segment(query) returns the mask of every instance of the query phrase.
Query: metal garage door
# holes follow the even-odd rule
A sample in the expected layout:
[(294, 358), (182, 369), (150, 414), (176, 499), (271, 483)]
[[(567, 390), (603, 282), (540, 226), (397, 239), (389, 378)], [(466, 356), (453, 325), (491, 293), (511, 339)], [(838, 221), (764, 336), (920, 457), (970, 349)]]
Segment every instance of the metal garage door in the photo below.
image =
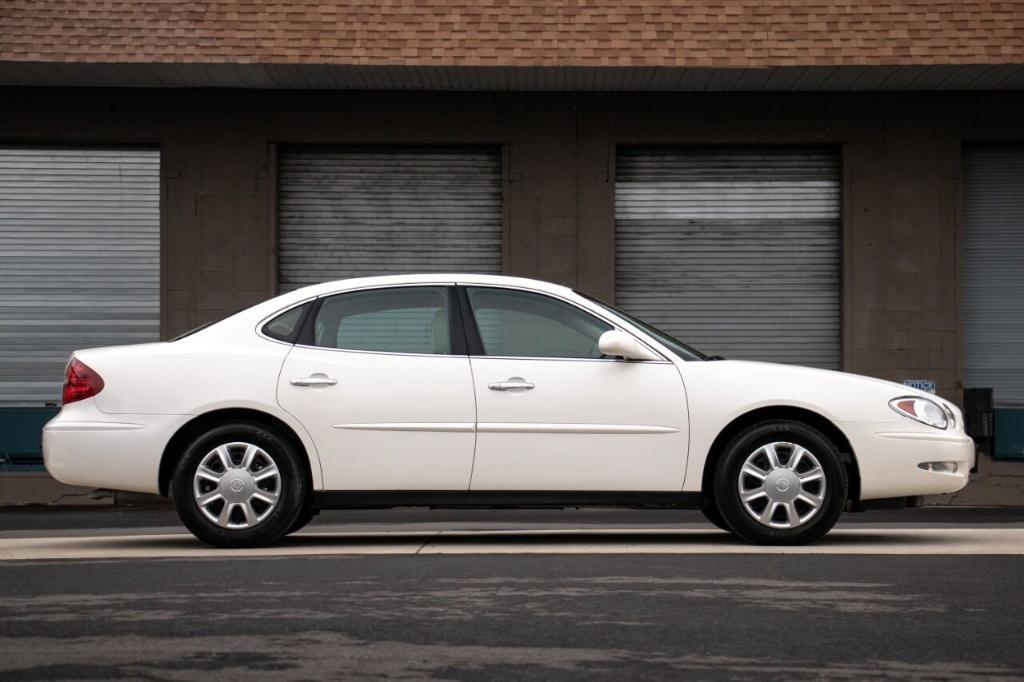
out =
[(995, 404), (1004, 407), (1024, 407), (1024, 145), (992, 145), (969, 145), (964, 149), (965, 181), (965, 228), (963, 254), (964, 386), (993, 388)]
[(462, 148), (378, 148), (302, 149), (282, 151), (279, 160), (279, 278), (281, 292), (324, 281), (351, 277), (419, 272), (466, 272), (500, 274), (502, 270), (502, 178), (500, 149)]
[(616, 303), (627, 311), (649, 321), (703, 351), (728, 357), (836, 368), (840, 366), (840, 167), (838, 154), (828, 150), (789, 149), (625, 148), (618, 150), (616, 180)]
[(73, 349), (158, 340), (159, 331), (159, 151), (154, 149), (22, 148), (0, 148), (0, 403), (7, 405), (41, 405), (59, 400), (66, 360)]

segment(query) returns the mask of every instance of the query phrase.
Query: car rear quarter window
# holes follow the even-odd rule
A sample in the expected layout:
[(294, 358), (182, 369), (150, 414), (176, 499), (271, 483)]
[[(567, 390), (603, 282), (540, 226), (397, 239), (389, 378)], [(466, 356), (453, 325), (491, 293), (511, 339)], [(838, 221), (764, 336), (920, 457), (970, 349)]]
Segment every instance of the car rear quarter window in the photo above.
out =
[(294, 343), (306, 314), (312, 305), (311, 301), (280, 314), (265, 324), (262, 329), (263, 334), (271, 338), (290, 343)]

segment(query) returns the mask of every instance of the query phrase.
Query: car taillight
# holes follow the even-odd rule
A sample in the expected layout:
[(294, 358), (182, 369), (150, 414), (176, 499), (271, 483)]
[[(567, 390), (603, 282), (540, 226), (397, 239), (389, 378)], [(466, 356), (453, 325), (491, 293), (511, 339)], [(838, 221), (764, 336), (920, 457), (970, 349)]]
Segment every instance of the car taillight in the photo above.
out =
[(67, 404), (95, 396), (104, 388), (104, 382), (100, 375), (76, 358), (72, 358), (67, 368), (62, 395), (62, 404)]

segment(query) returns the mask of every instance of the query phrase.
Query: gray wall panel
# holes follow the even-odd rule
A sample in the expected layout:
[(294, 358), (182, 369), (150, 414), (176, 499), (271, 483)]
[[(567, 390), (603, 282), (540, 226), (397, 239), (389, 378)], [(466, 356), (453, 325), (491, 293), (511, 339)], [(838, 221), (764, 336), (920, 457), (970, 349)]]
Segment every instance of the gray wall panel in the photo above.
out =
[(279, 280), (281, 292), (324, 281), (352, 277), (420, 272), (450, 272), (501, 273), (503, 222), (501, 152), (499, 148), (369, 148), (283, 150), (279, 159)]
[(160, 156), (157, 149), (131, 148), (32, 148), (4, 147), (0, 149), (0, 405), (41, 405), (59, 400), (65, 365), (72, 349), (153, 341), (159, 338)]
[(836, 368), (840, 366), (840, 251), (839, 247), (840, 183), (838, 154), (823, 150), (793, 149), (625, 148), (618, 151), (615, 196), (616, 242), (616, 301), (621, 307), (706, 352), (730, 357)]
[(996, 405), (1024, 407), (1024, 144), (981, 144), (966, 146), (964, 150), (965, 182), (965, 222), (963, 256), (964, 387), (993, 388)]

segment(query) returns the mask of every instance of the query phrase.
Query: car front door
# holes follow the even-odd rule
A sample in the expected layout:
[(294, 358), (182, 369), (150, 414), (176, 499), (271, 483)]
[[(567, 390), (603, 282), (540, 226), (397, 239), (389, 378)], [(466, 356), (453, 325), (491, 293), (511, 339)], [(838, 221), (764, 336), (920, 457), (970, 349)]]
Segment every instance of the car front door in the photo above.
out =
[(544, 293), (501, 287), (465, 286), (461, 295), (466, 311), (477, 406), (477, 443), (470, 490), (579, 491), (676, 491), (682, 487), (687, 452), (688, 428), (685, 391), (677, 367), (667, 360), (634, 362), (602, 357), (598, 347), (599, 337), (614, 326), (572, 303)]
[(278, 384), (278, 402), (304, 425), (317, 445), (326, 490), (468, 490), (473, 457), (475, 409), (469, 360), (465, 353), (461, 325), (453, 312), (454, 287), (439, 285), (390, 287), (341, 293), (321, 299), (314, 308), (311, 325), (284, 361)]

